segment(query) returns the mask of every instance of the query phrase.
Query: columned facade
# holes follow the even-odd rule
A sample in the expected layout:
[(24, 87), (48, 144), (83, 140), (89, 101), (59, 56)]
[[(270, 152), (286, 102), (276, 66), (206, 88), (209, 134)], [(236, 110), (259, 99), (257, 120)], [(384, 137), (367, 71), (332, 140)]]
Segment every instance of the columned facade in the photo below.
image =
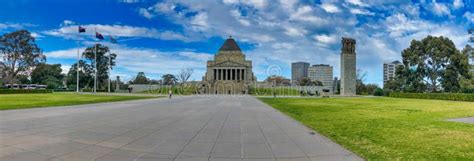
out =
[(242, 52), (237, 44), (233, 38), (228, 38), (224, 43), (215, 56), (214, 59), (207, 62), (207, 70), (206, 74), (203, 78), (203, 88), (205, 88), (203, 93), (210, 94), (244, 94), (248, 93), (249, 86), (254, 80), (252, 69), (252, 62), (245, 59), (245, 56)]

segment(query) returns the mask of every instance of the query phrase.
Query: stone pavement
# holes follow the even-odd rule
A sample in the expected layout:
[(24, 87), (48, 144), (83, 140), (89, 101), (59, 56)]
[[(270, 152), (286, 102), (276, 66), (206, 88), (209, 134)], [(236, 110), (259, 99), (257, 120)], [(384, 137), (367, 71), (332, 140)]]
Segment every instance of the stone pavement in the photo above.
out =
[(474, 117), (467, 117), (463, 118), (460, 118), (448, 119), (448, 121), (459, 122), (465, 123), (474, 124)]
[(190, 96), (175, 98), (171, 100), (164, 98), (110, 103), (18, 110), (0, 111), (0, 161), (41, 161), (45, 160), (58, 161), (86, 161), (90, 160), (105, 161), (184, 161), (210, 161), (265, 161), (296, 160), (300, 161), (321, 160), (363, 160), (356, 155), (324, 137), (318, 134), (310, 134), (311, 130), (254, 98), (250, 96)]

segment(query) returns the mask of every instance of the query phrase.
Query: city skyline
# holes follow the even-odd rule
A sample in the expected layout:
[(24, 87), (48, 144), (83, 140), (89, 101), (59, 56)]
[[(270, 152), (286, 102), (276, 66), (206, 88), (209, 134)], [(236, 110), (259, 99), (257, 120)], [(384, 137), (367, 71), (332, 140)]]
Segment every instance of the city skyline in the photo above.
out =
[(0, 8), (1, 12), (14, 14), (0, 14), (0, 35), (20, 29), (26, 29), (32, 32), (47, 58), (47, 63), (59, 63), (63, 65), (63, 71), (67, 71), (76, 60), (77, 46), (75, 42), (78, 24), (84, 27), (88, 30), (81, 37), (79, 48), (82, 50), (96, 42), (93, 35), (95, 28), (105, 36), (112, 35), (118, 37), (118, 44), (107, 44), (114, 53), (118, 54), (117, 67), (113, 72), (112, 79), (117, 75), (128, 81), (139, 72), (145, 72), (148, 77), (156, 79), (167, 73), (176, 74), (183, 68), (192, 68), (196, 70), (190, 80), (200, 80), (205, 71), (205, 62), (213, 57), (223, 41), (230, 35), (234, 36), (249, 59), (253, 60), (254, 72), (260, 82), (268, 76), (268, 67), (277, 66), (282, 70), (279, 74), (287, 78), (291, 78), (291, 63), (302, 61), (312, 64), (328, 64), (334, 67), (334, 77), (340, 77), (340, 37), (352, 37), (357, 40), (357, 68), (368, 73), (366, 82), (383, 85), (383, 62), (401, 60), (401, 51), (409, 46), (411, 39), (421, 39), (428, 35), (445, 36), (452, 39), (458, 49), (462, 49), (468, 40), (467, 30), (474, 22), (473, 5), (461, 1), (408, 3), (402, 2), (377, 2), (352, 0), (332, 2), (284, 1), (273, 3), (264, 0), (250, 1), (232, 1), (228, 0), (202, 3), (183, 1), (179, 2), (169, 1), (154, 1), (148, 2), (137, 0), (66, 2), (6, 1)]

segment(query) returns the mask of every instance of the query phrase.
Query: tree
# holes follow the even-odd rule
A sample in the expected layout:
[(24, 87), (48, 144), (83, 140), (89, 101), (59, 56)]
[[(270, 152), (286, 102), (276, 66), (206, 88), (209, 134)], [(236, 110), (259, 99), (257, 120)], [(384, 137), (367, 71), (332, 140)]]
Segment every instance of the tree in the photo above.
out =
[[(469, 73), (469, 78), (461, 78), (459, 82), (460, 87), (462, 92), (467, 93), (474, 93), (474, 71), (471, 70)], [(463, 54), (471, 58), (474, 63), (474, 50), (470, 45), (466, 45), (464, 49), (462, 50), (462, 54)], [(469, 69), (470, 68), (473, 69), (474, 67), (474, 65), (470, 65)]]
[(194, 69), (188, 68), (186, 69), (182, 69), (180, 73), (177, 76), (177, 78), (181, 84), (183, 84), (187, 82), (188, 80), (192, 75), (194, 71), (192, 70)]
[[(379, 88), (380, 87), (376, 84), (369, 84), (365, 85), (366, 90), (365, 88), (365, 90), (367, 91), (367, 94), (372, 95), (374, 95), (375, 90)], [(383, 90), (382, 93), (383, 95)]]
[(26, 30), (21, 30), (6, 34), (0, 37), (0, 56), (2, 60), (0, 63), (4, 73), (3, 79), (5, 83), (11, 83), (15, 82), (18, 74), (26, 72), (33, 68), (37, 65), (45, 61), (46, 57), (42, 53), (40, 49), (35, 42), (35, 38)]
[(405, 90), (418, 92), (425, 91), (425, 86), (428, 91), (437, 92), (442, 89), (446, 92), (456, 92), (460, 89), (459, 80), (461, 76), (466, 77), (467, 76), (468, 66), (466, 66), (467, 58), (465, 54), (461, 54), (456, 48), (454, 44), (450, 39), (443, 37), (437, 37), (429, 36), (420, 41), (416, 40), (412, 40), (409, 48), (403, 50), (402, 53), (403, 62), (404, 66), (400, 77), (405, 80)]
[(302, 78), (299, 82), (299, 85), (302, 86), (306, 86), (310, 84), (311, 82), (310, 78), (306, 77)]
[[(80, 79), (79, 83), (79, 87), (82, 88), (89, 88), (93, 87), (93, 80), (94, 80), (93, 76), (94, 70), (93, 72), (93, 67), (82, 60), (80, 60), (79, 63), (79, 79)], [(77, 63), (76, 63), (72, 65), (68, 73), (67, 72), (66, 80), (70, 88), (76, 88), (77, 78)]]
[(149, 84), (150, 82), (148, 78), (146, 76), (144, 72), (138, 72), (138, 73), (134, 80), (133, 79), (133, 84)]
[(383, 96), (384, 94), (384, 90), (381, 88), (376, 88), (373, 93), (374, 96)]
[(285, 78), (286, 77), (274, 75), (270, 75), (272, 76), (268, 76), (265, 80), (265, 82), (267, 82), (271, 83), (275, 82), (275, 85), (280, 86), (280, 85), (284, 85), (286, 86), (290, 85), (290, 80)]
[(31, 76), (31, 82), (34, 84), (42, 84), (47, 85), (52, 88), (56, 88), (60, 86), (64, 77), (62, 73), (61, 64), (47, 64), (43, 63), (41, 64), (40, 64), (32, 71)]
[(171, 74), (166, 74), (162, 76), (163, 84), (164, 85), (175, 85), (177, 82), (177, 80), (175, 76)]
[[(108, 79), (109, 77), (108, 68), (111, 67), (111, 68), (116, 65), (116, 62), (115, 62), (117, 55), (113, 53), (107, 54), (109, 52), (109, 48), (100, 44), (95, 44), (94, 46), (90, 47), (87, 48), (83, 53), (83, 57), (91, 62), (91, 66), (93, 70), (94, 68), (95, 52), (97, 52), (97, 76), (98, 84), (103, 84), (103, 85), (107, 84)], [(110, 59), (110, 63), (108, 62)]]
[(356, 74), (356, 94), (361, 95), (359, 94), (367, 93), (366, 85), (363, 82), (366, 80), (367, 72), (362, 71), (361, 69), (357, 69)]

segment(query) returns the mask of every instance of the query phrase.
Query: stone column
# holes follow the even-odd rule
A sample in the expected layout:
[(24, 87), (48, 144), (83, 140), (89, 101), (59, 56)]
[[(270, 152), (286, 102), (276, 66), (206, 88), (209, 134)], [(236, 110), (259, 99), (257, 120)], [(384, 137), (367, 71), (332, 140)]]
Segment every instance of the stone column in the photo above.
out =
[(227, 80), (227, 69), (223, 69), (224, 73), (223, 71), (223, 80)]

